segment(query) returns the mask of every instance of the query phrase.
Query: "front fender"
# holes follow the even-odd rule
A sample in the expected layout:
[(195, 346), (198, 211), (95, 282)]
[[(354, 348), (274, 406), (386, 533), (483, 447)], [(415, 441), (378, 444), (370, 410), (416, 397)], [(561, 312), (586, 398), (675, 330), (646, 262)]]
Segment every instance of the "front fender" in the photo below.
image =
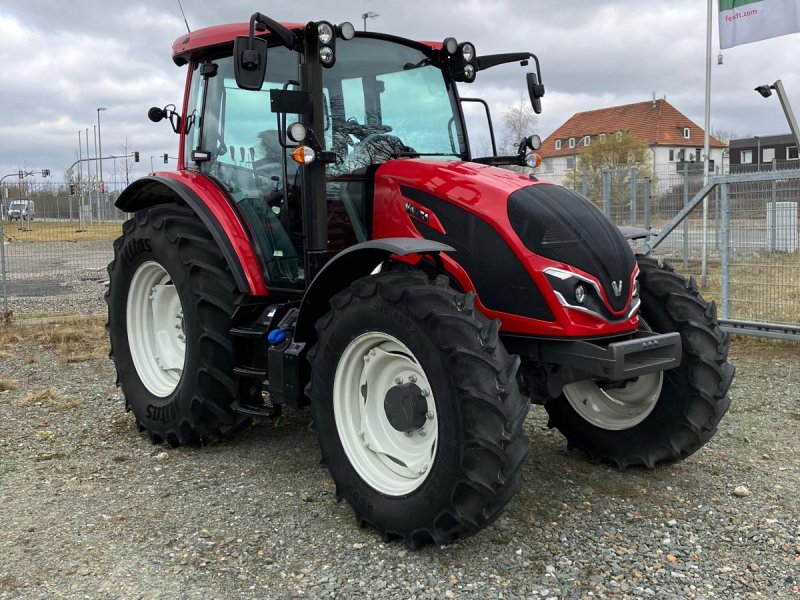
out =
[(195, 212), (208, 230), (223, 253), (240, 291), (247, 294), (259, 296), (267, 295), (268, 291), (261, 267), (254, 248), (243, 222), (235, 210), (230, 200), (210, 179), (199, 173), (188, 171), (158, 173), (136, 180), (121, 193), (115, 204), (121, 211), (132, 212), (162, 204), (174, 203), (187, 205)]
[(442, 243), (418, 238), (383, 238), (357, 244), (341, 252), (329, 261), (317, 275), (306, 290), (298, 316), (295, 334), (296, 341), (308, 342), (316, 337), (314, 323), (328, 311), (328, 302), (335, 294), (349, 286), (355, 280), (370, 274), (384, 261), (392, 256), (404, 256), (414, 254), (429, 254), (443, 252), (455, 252), (454, 248)]

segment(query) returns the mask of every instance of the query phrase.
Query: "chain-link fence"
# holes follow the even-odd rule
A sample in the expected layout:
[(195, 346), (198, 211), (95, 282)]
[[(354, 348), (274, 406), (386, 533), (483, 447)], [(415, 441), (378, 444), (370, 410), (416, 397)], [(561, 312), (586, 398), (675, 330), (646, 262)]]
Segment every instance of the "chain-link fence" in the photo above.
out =
[[(741, 167), (723, 183), (712, 184), (704, 205), (696, 198), (704, 185), (700, 163), (683, 163), (598, 171), (573, 169), (558, 173), (537, 173), (541, 178), (562, 183), (588, 196), (618, 224), (647, 228), (655, 235), (648, 241), (657, 245), (654, 254), (668, 258), (680, 272), (696, 276), (705, 296), (716, 300), (725, 320), (786, 325), (785, 331), (800, 331), (800, 185), (798, 161), (761, 165), (761, 171)], [(2, 211), (2, 275), (0, 294), (4, 314), (12, 310), (14, 319), (43, 316), (99, 314), (105, 311), (103, 295), (107, 281), (106, 266), (113, 256), (112, 241), (119, 236), (125, 215), (113, 206), (122, 187), (90, 192), (67, 184), (48, 183), (19, 188), (9, 187)], [(695, 206), (666, 236), (655, 236), (688, 206)], [(17, 216), (26, 201), (31, 201), (29, 216)], [(760, 326), (751, 329), (768, 331)]]
[(0, 258), (0, 307), (8, 319), (100, 314), (105, 311), (103, 296), (107, 279), (106, 266), (113, 256), (112, 241), (121, 234), (121, 225), (126, 216), (113, 205), (123, 185), (106, 187), (103, 192), (73, 183), (26, 182), (3, 187), (0, 211), (0, 237), (3, 241)]

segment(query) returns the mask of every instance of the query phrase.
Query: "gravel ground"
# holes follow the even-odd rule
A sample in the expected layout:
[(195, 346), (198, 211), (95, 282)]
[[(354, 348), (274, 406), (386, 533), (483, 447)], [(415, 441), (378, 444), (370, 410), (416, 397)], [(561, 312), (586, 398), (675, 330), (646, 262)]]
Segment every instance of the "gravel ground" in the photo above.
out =
[(106, 267), (113, 257), (112, 241), (83, 241), (79, 243), (64, 241), (37, 243), (23, 242), (5, 244), (9, 309), (18, 317), (26, 317), (44, 314), (102, 314), (107, 309), (103, 298), (106, 288), (103, 284), (108, 278)]
[[(279, 427), (254, 426), (230, 442), (199, 449), (155, 446), (135, 432), (132, 415), (124, 413), (110, 360), (73, 355), (69, 362), (30, 334), (0, 356), (0, 377), (16, 381), (16, 388), (0, 395), (0, 598), (231, 598), (236, 597), (515, 598), (800, 598), (800, 447), (797, 443), (800, 428), (799, 348), (736, 340), (731, 354), (739, 370), (732, 389), (733, 404), (715, 439), (685, 462), (652, 471), (634, 469), (624, 473), (587, 462), (581, 454), (568, 452), (560, 434), (546, 429), (542, 409), (534, 408), (526, 426), (533, 446), (523, 470), (524, 486), (492, 528), (456, 544), (410, 552), (398, 542), (384, 543), (373, 530), (357, 528), (349, 505), (335, 502), (331, 480), (318, 465), (319, 451), (308, 426), (308, 411), (291, 412)], [(56, 395), (30, 395), (48, 389)]]

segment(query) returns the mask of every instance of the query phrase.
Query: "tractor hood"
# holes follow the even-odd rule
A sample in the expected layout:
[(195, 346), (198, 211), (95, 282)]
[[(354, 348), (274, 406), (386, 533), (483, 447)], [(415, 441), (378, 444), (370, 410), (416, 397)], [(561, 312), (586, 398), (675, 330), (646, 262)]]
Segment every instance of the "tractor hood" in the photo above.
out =
[[(589, 201), (571, 190), (504, 169), (464, 162), (417, 159), (388, 161), (376, 172), (374, 236), (381, 237), (412, 234), (451, 245), (458, 251), (451, 256), (465, 271), (484, 306), (492, 311), (543, 321), (560, 321), (561, 317), (585, 324), (588, 315), (605, 328), (624, 330), (636, 325), (634, 283), (637, 272), (635, 257), (628, 243), (615, 225)], [(581, 285), (586, 293), (581, 302), (575, 302), (575, 287)]]

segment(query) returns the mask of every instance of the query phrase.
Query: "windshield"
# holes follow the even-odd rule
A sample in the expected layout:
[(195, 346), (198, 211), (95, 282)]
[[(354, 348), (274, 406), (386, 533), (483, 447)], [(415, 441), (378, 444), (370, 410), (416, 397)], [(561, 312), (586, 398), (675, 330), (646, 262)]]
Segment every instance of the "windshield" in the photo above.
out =
[[(444, 155), (461, 158), (465, 146), (459, 120), (455, 118), (455, 103), (442, 70), (423, 52), (415, 48), (384, 40), (371, 38), (357, 38), (337, 44), (335, 66), (324, 72), (325, 95), (329, 100), (330, 119), (333, 124), (330, 133), (326, 132), (326, 142), (337, 154), (338, 162), (347, 159), (353, 161), (352, 152), (359, 143), (368, 142), (369, 137), (387, 147), (390, 154), (410, 153)], [(347, 171), (346, 165), (340, 165), (340, 170)]]

